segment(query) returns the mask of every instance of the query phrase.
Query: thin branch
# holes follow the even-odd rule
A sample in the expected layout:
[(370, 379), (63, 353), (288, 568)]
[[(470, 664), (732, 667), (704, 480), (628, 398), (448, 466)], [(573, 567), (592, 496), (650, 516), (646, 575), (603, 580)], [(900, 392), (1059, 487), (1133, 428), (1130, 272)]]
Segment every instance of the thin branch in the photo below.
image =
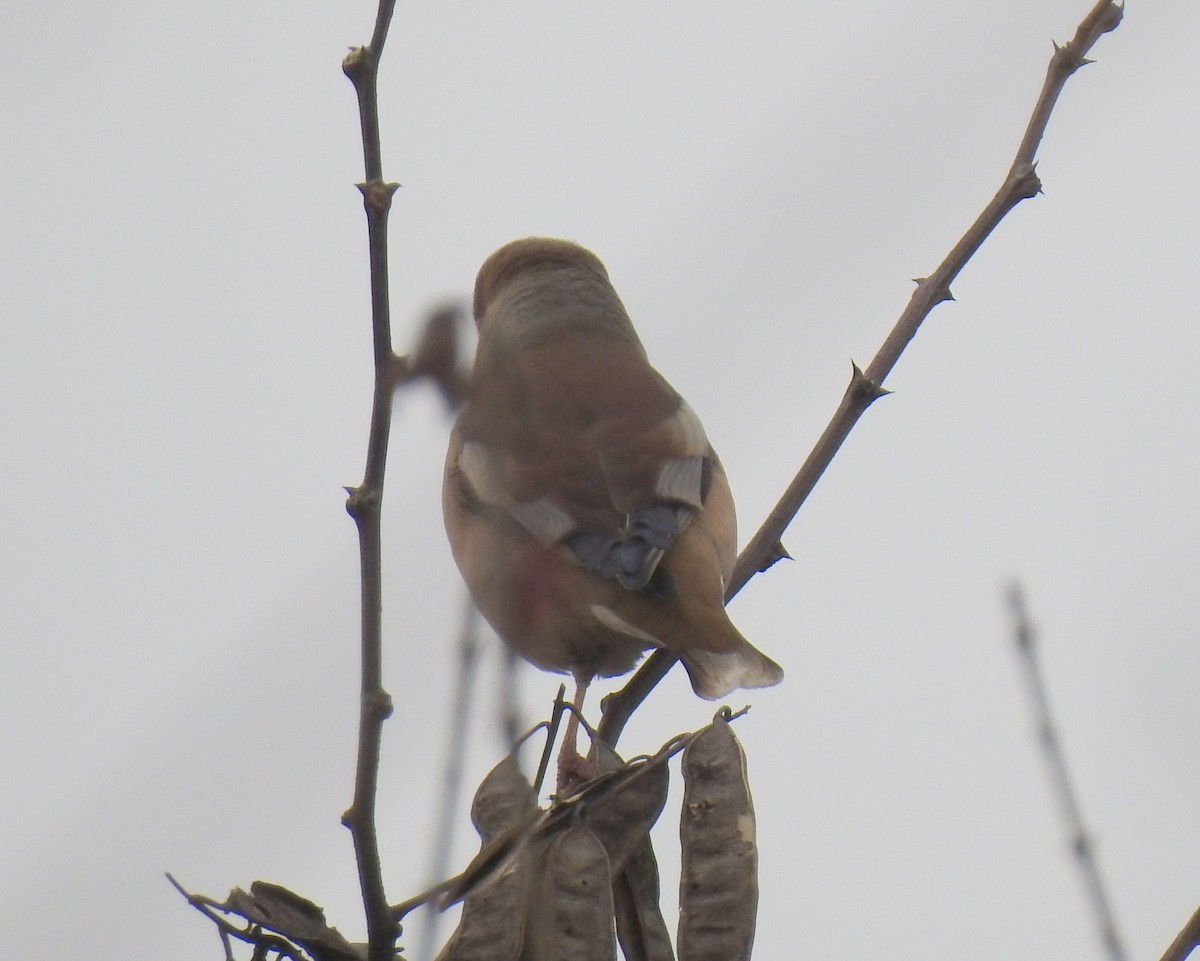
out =
[(256, 955), (266, 951), (275, 951), (281, 959), (288, 958), (294, 961), (307, 961), (306, 956), (290, 942), (283, 938), (265, 931), (259, 926), (248, 921), (244, 930), (226, 918), (227, 907), (206, 896), (191, 894), (170, 873), (166, 873), (167, 880), (194, 908), (215, 924), (223, 942), (227, 961), (233, 961), (231, 938), (254, 946)]
[(503, 747), (506, 752), (513, 750), (519, 739), (521, 730), (524, 726), (519, 706), (519, 695), (518, 686), (521, 663), (516, 653), (507, 645), (502, 645), (498, 695), (499, 728), (503, 742)]
[(1078, 864), (1102, 942), (1111, 961), (1125, 961), (1126, 956), (1118, 932), (1112, 907), (1095, 857), (1093, 844), (1084, 826), (1079, 805), (1050, 709), (1046, 690), (1037, 659), (1036, 635), (1027, 613), (1020, 585), (1015, 584), (1010, 588), (1008, 600), (1013, 619), (1014, 639), (1020, 656), (1032, 702), (1038, 736), (1045, 755), (1052, 783), (1066, 827), (1072, 852)]
[[(754, 576), (787, 555), (781, 544), (782, 535), (857, 422), (873, 401), (887, 392), (881, 386), (926, 317), (941, 302), (953, 299), (949, 286), (994, 229), (1017, 204), (1039, 193), (1041, 185), (1035, 171), (1035, 155), (1055, 104), (1068, 78), (1087, 61), (1086, 55), (1102, 34), (1118, 26), (1124, 9), (1110, 0), (1100, 0), (1082, 21), (1071, 42), (1056, 48), (1048, 66), (1046, 78), (1016, 155), (1002, 185), (971, 226), (929, 277), (920, 279), (904, 311), (865, 372), (855, 366), (846, 391), (828, 426), (773, 510), (740, 555), (725, 597), (727, 602)], [(599, 735), (614, 746), (630, 715), (678, 659), (661, 648), (650, 655), (624, 688), (606, 698)]]
[(533, 784), (535, 796), (540, 794), (544, 779), (548, 770), (553, 750), (553, 745), (557, 736), (563, 713), (568, 708), (565, 699), (566, 686), (561, 684), (554, 702), (551, 718), (547, 725), (547, 738)]
[(1161, 961), (1185, 961), (1194, 949), (1200, 947), (1200, 909), (1199, 907), (1162, 956)]
[[(480, 614), (469, 596), (464, 595), (464, 613), (459, 642), (459, 660), (455, 695), (451, 704), (450, 731), (442, 789), (437, 815), (429, 877), (435, 879), (446, 877), (448, 870), (461, 790), (472, 699), (480, 652)], [(424, 915), (416, 958), (431, 959), (438, 931), (439, 912), (427, 911)]]
[(363, 483), (348, 491), (347, 510), (355, 521), (359, 536), (361, 577), (361, 671), (359, 739), (353, 802), (342, 818), (353, 838), (367, 925), (369, 961), (391, 961), (400, 928), (388, 906), (383, 883), (376, 826), (375, 807), (383, 723), (392, 711), (391, 699), (382, 686), (382, 577), (380, 515), (395, 381), (400, 367), (392, 347), (387, 260), (387, 224), (392, 196), (398, 185), (383, 180), (377, 97), (378, 66), (394, 4), (391, 0), (381, 0), (370, 45), (352, 50), (343, 61), (343, 70), (354, 85), (358, 101), (366, 178), (359, 185), (367, 217), (374, 366), (373, 402)]

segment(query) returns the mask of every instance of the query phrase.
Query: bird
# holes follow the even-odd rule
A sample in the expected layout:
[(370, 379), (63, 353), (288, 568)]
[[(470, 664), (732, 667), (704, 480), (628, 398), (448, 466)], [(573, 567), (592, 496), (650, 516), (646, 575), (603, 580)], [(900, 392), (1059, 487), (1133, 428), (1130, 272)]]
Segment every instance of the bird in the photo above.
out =
[(479, 611), (514, 652), (543, 670), (572, 675), (576, 688), (563, 751), (575, 751), (576, 723), (590, 681), (628, 673), (649, 649), (665, 648), (680, 658), (697, 696), (716, 701), (737, 689), (769, 687), (783, 680), (781, 667), (750, 644), (731, 622), (723, 605), (736, 555), (736, 520), (728, 478), (696, 414), (651, 363), (600, 258), (577, 243), (553, 238), (529, 237), (509, 242), (487, 257), (477, 274), (472, 306), (479, 338), (467, 396), (451, 432), (443, 480), (443, 514), (452, 553)]

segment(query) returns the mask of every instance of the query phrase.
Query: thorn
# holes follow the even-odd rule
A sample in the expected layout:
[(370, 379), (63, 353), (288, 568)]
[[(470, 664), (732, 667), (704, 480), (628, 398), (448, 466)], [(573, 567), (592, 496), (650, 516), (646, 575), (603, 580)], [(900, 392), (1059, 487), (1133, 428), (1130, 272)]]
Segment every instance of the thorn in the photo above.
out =
[(763, 573), (782, 560), (791, 560), (793, 559), (786, 549), (780, 541), (776, 541), (771, 547), (769, 552), (757, 568), (757, 573)]
[(364, 199), (364, 206), (377, 211), (387, 210), (390, 206), (393, 195), (401, 185), (394, 182), (386, 182), (378, 180), (357, 183), (356, 185)]
[(348, 494), (345, 506), (347, 513), (358, 523), (372, 511), (377, 512), (379, 508), (379, 493), (364, 487), (344, 487)]
[[(944, 286), (933, 289), (931, 294), (932, 300), (931, 306), (935, 306), (939, 303), (956, 300), (949, 288)], [(928, 284), (930, 280), (926, 279), (923, 283)]]
[(362, 70), (367, 60), (366, 52), (364, 47), (351, 46), (349, 49), (342, 62), (342, 68), (344, 73), (349, 77), (353, 78), (355, 74)]
[(1013, 171), (1008, 186), (1012, 196), (1016, 198), (1014, 203), (1020, 200), (1032, 198), (1041, 192), (1041, 181), (1037, 174), (1037, 163), (1025, 163)]
[[(943, 287), (938, 293), (934, 301), (934, 305), (943, 301), (955, 299), (948, 288)], [(929, 277), (921, 277), (917, 278), (912, 278), (913, 282), (919, 287), (929, 283)]]
[(852, 379), (848, 391), (860, 392), (866, 396), (866, 406), (879, 398), (893, 392), (868, 379), (859, 366), (852, 360)]
[(410, 355), (401, 355), (393, 353), (387, 363), (387, 375), (391, 381), (393, 389), (397, 390), (411, 382), (416, 377)]

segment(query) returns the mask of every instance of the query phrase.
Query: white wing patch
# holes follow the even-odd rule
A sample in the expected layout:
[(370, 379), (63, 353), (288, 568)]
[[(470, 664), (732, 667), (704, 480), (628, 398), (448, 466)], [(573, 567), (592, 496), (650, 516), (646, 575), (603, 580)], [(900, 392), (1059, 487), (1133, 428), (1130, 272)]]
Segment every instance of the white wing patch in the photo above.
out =
[(630, 624), (610, 609), (602, 605), (592, 605), (590, 608), (591, 612), (602, 625), (616, 632), (643, 642), (654, 647), (662, 647), (661, 642), (652, 635)]
[(655, 491), (660, 499), (685, 504), (698, 510), (703, 508), (702, 493), (705, 458), (700, 456), (667, 460), (660, 469)]
[(495, 456), (485, 444), (477, 441), (468, 441), (463, 444), (458, 460), (459, 468), (477, 498), (489, 504), (505, 504), (509, 499), (502, 487), (495, 463)]
[(509, 509), (510, 514), (536, 539), (546, 547), (554, 546), (575, 529), (576, 524), (569, 514), (547, 497), (541, 497), (536, 500), (516, 505)]
[(675, 416), (678, 420), (684, 439), (684, 448), (688, 454), (701, 456), (707, 454), (709, 447), (709, 441), (699, 418), (686, 401), (682, 401)]

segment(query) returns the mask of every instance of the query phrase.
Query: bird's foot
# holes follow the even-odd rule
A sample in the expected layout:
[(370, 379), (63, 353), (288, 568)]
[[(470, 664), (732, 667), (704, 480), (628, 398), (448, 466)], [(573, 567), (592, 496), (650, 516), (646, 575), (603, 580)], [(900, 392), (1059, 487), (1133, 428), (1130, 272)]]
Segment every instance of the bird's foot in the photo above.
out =
[(577, 792), (582, 785), (598, 774), (595, 762), (579, 754), (572, 743), (562, 749), (558, 757), (557, 796), (563, 799)]

